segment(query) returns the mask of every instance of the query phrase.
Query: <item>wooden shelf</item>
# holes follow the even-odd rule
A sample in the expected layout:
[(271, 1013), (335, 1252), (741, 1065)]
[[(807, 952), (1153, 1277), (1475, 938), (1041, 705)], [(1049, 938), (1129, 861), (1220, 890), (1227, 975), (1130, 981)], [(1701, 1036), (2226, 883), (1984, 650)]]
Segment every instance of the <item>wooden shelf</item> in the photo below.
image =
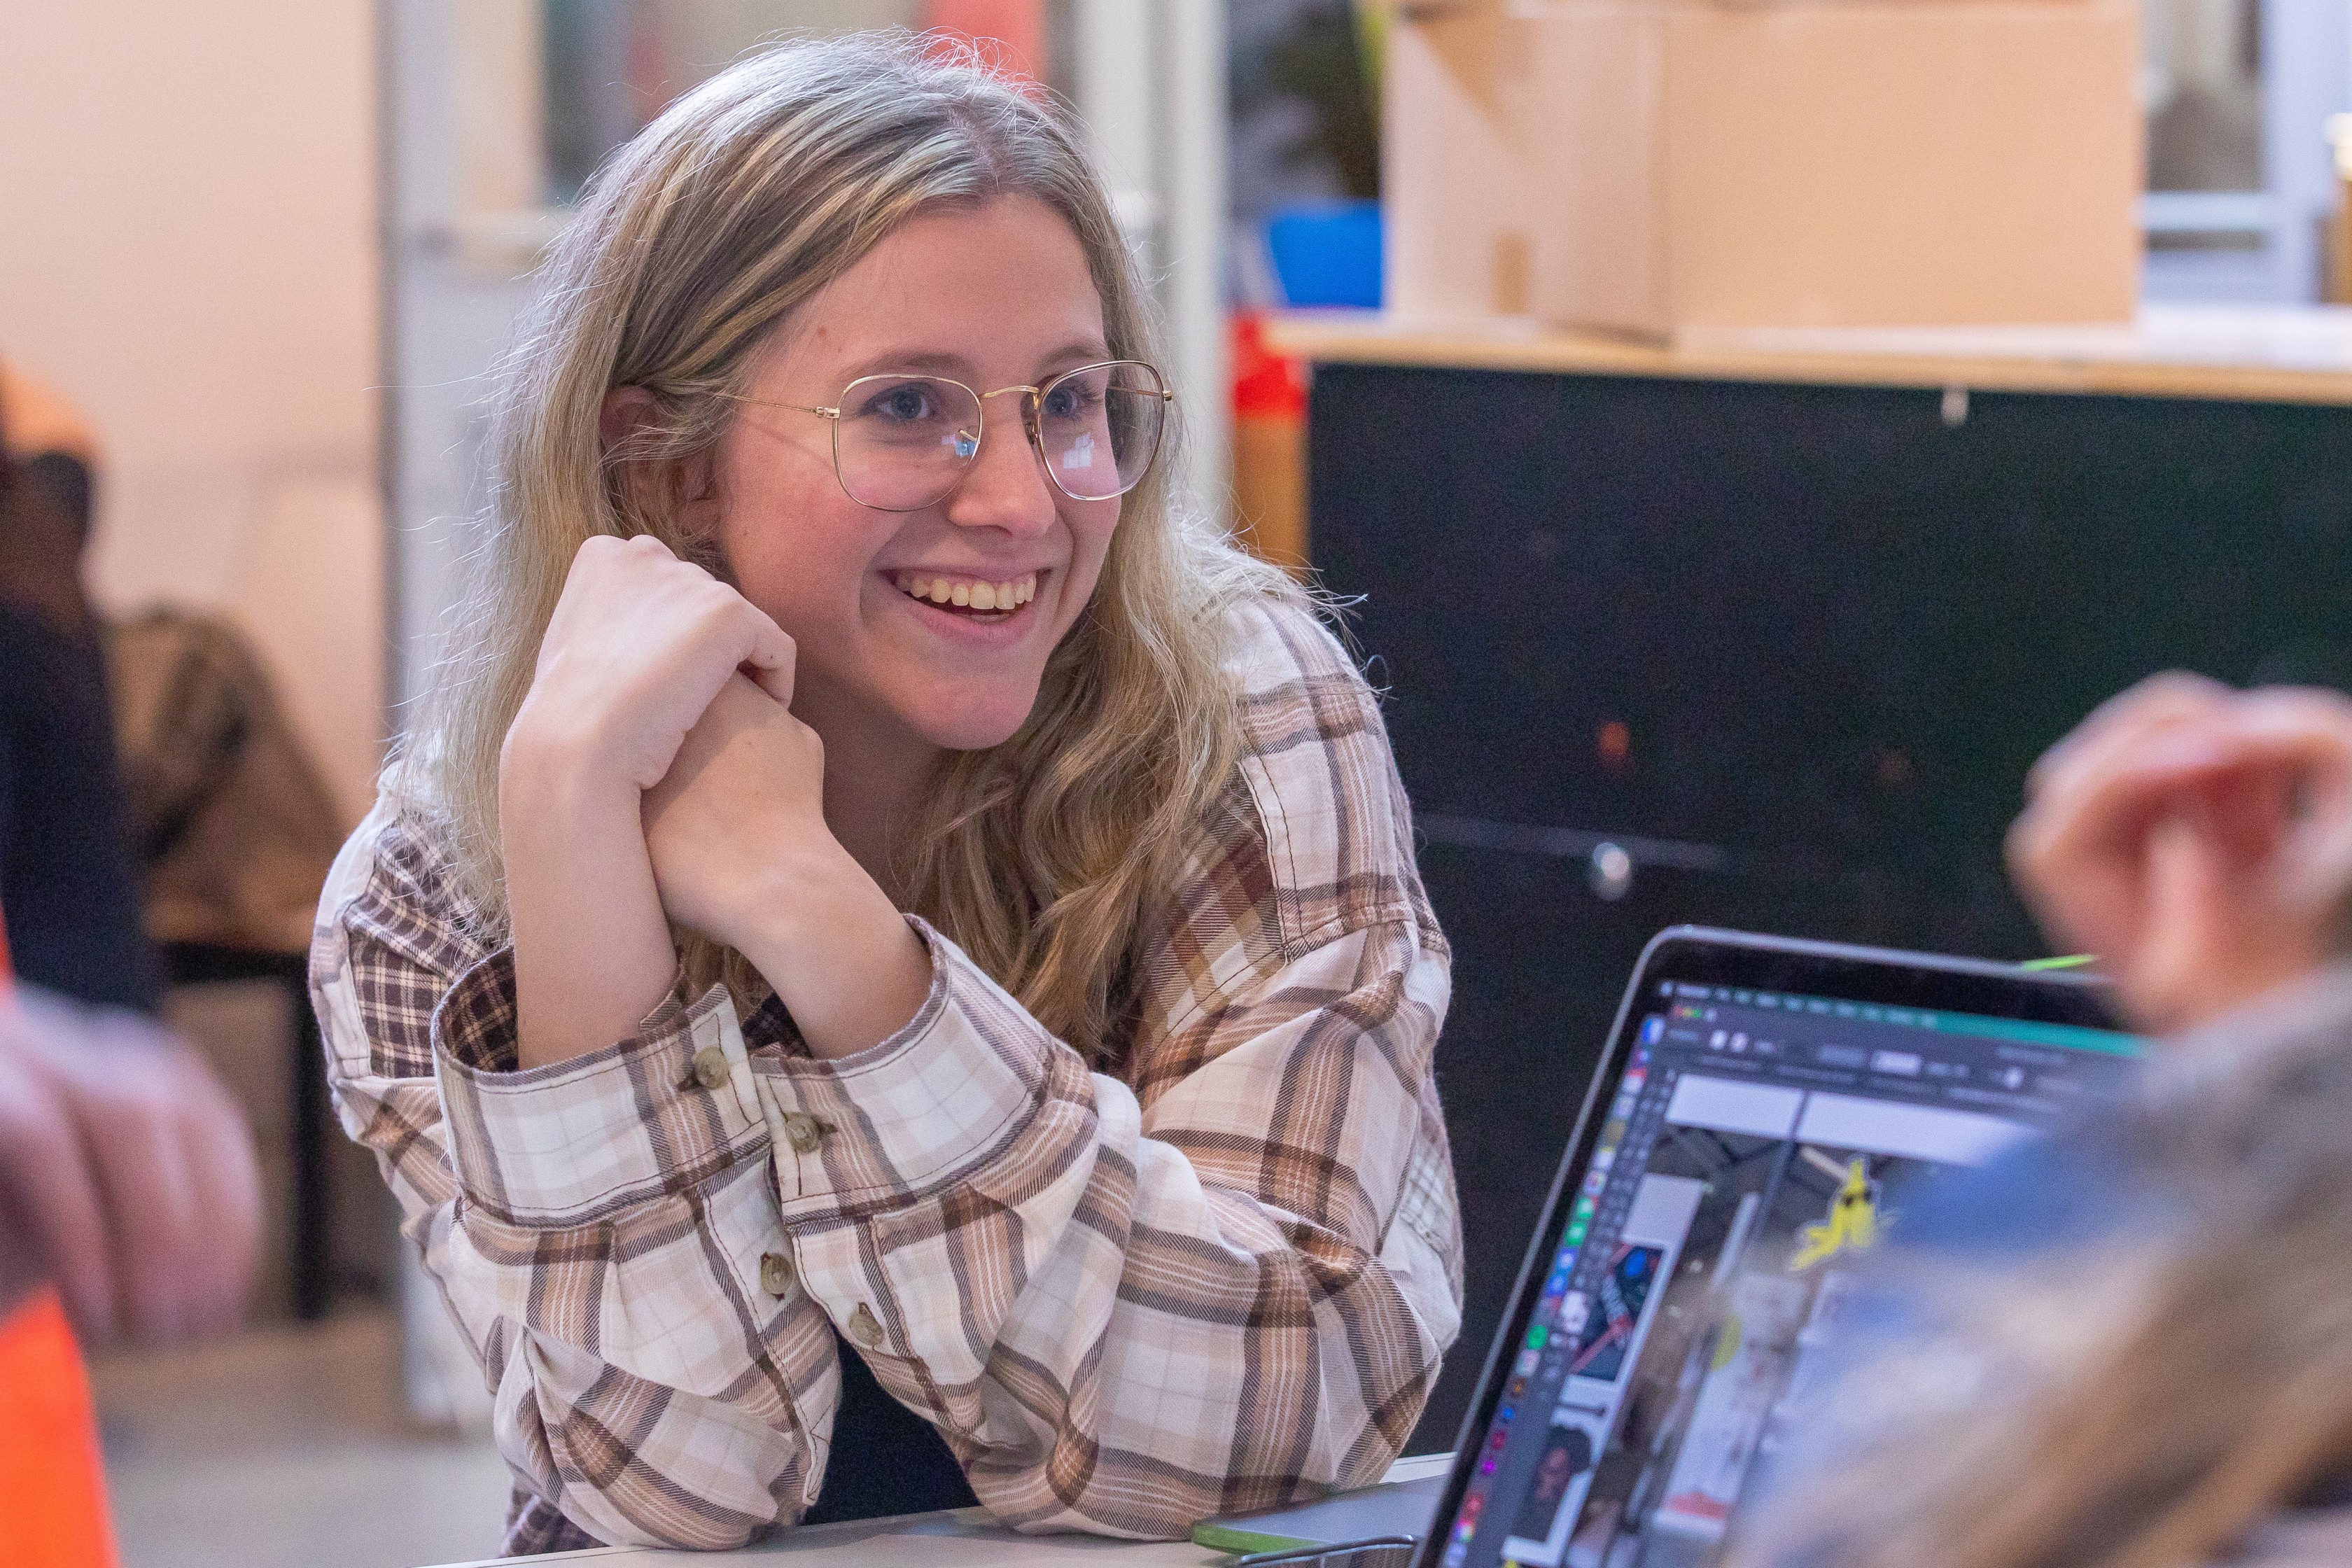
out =
[(1779, 329), (1691, 332), (1666, 345), (1595, 333), (1549, 331), (1524, 321), (1412, 321), (1370, 311), (1327, 310), (1286, 312), (1269, 321), (1265, 342), (1276, 353), (1315, 361), (1709, 380), (2038, 392), (2352, 405), (2352, 308), (2150, 306), (2134, 322), (2111, 325), (1894, 329)]

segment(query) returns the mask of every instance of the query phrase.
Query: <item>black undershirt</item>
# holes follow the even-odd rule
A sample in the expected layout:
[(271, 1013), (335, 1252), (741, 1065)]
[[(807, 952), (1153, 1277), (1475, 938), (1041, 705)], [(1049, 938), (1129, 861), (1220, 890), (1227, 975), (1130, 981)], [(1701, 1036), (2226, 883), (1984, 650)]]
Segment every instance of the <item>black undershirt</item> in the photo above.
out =
[(801, 1518), (805, 1526), (977, 1505), (977, 1500), (952, 1453), (933, 1426), (898, 1403), (882, 1388), (860, 1354), (835, 1332), (842, 1381), (840, 1403), (835, 1417), (829, 1462), (817, 1502)]

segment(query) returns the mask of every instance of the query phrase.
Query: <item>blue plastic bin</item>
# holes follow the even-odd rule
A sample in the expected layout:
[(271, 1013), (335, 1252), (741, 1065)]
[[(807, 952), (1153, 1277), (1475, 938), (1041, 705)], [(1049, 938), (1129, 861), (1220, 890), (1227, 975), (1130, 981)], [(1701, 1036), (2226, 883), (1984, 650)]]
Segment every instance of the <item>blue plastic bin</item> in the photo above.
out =
[(1348, 306), (1377, 309), (1381, 303), (1382, 247), (1381, 206), (1378, 202), (1359, 201), (1284, 208), (1271, 216), (1266, 226), (1266, 246), (1286, 304), (1293, 306)]

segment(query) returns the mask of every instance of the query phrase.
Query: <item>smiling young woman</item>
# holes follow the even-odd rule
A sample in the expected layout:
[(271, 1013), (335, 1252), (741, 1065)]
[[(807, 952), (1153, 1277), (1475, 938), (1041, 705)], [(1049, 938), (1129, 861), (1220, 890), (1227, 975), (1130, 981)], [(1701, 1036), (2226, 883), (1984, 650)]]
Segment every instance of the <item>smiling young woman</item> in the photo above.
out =
[(466, 607), (427, 704), (323, 895), (312, 974), (345, 1126), (378, 1153), (429, 1273), (483, 1362), (517, 1489), (509, 1552), (609, 1542), (716, 1548), (784, 1524), (979, 1500), (1016, 1528), (1170, 1537), (1202, 1517), (1375, 1479), (1410, 1431), (1459, 1321), (1460, 1235), (1431, 1058), (1448, 994), (1448, 955), (1413, 870), (1410, 823), (1372, 695), (1296, 588), (1169, 503), (1160, 444), (1177, 431), (1132, 264), (1069, 123), (1015, 88), (913, 39), (787, 45), (741, 63), (676, 105), (605, 167), (554, 257), (502, 383), (497, 475)]

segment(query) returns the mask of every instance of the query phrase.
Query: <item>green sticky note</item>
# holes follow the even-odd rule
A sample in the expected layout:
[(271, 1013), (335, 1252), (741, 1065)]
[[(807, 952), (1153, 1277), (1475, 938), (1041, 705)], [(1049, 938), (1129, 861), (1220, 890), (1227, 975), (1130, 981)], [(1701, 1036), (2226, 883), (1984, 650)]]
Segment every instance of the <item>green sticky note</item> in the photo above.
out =
[(1194, 1544), (1207, 1550), (1239, 1556), (1263, 1552), (1294, 1551), (1323, 1543), (1310, 1539), (1258, 1532), (1213, 1521), (1202, 1521), (1193, 1527), (1190, 1536)]

